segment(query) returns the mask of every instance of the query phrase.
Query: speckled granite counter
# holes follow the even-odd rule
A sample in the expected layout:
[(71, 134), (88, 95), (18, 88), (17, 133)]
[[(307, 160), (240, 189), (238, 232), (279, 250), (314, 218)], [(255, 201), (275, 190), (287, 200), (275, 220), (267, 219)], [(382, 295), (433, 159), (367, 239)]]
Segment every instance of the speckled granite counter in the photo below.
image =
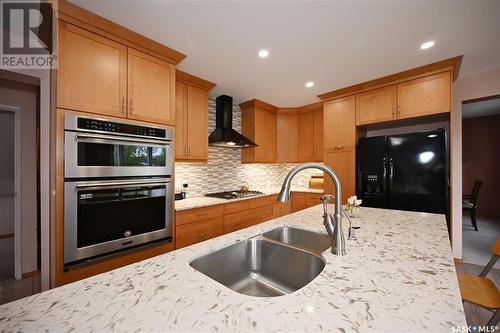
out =
[(250, 297), (232, 291), (188, 266), (192, 258), (285, 224), (323, 231), (320, 205), (271, 221), (80, 281), (11, 303), (0, 306), (0, 331), (41, 331), (66, 332), (99, 331), (279, 331), (432, 332), (450, 332), (452, 326), (466, 325), (444, 217), (439, 215), (365, 208), (361, 208), (361, 217), (354, 220), (359, 227), (357, 241), (346, 241), (347, 256), (338, 257), (325, 250), (323, 255), (327, 263), (322, 273), (307, 286), (289, 295), (270, 298)]
[[(280, 189), (277, 188), (273, 189), (259, 190), (265, 194), (250, 197), (234, 199), (229, 199), (231, 200), (203, 196), (191, 197), (181, 200), (175, 201), (175, 210), (179, 211), (215, 205), (228, 203), (236, 201), (245, 200), (255, 198), (262, 196), (277, 194), (280, 192)], [(323, 193), (323, 190), (304, 188), (294, 188), (291, 190), (297, 192), (318, 193)]]

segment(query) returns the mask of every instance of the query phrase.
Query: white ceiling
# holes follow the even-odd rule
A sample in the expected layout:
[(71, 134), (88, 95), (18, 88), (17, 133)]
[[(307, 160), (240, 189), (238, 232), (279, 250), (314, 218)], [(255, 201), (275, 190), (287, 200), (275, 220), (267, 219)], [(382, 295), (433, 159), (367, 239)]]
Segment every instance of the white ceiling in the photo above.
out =
[(488, 116), (498, 114), (500, 114), (500, 96), (499, 98), (495, 98), (481, 101), (463, 104), (462, 109), (462, 118), (470, 118)]
[[(232, 95), (236, 104), (256, 97), (277, 106), (298, 106), (318, 101), (316, 95), (400, 71), (463, 54), (462, 75), (500, 66), (500, 1), (360, 1), (204, 1), (70, 0), (76, 4), (186, 54), (187, 58), (180, 63), (179, 68), (218, 84), (210, 95)], [(437, 44), (429, 50), (420, 50), (420, 44), (433, 39)], [(264, 47), (271, 52), (267, 59), (260, 59), (256, 53)], [(304, 83), (310, 80), (315, 82), (314, 88), (305, 88)]]

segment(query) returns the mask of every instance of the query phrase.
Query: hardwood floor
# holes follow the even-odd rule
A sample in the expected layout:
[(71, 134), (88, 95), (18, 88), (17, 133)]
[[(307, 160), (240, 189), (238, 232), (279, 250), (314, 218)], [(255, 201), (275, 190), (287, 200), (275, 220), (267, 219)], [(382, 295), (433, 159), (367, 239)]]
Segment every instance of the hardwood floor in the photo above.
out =
[(4, 280), (0, 281), (0, 304), (8, 303), (9, 302), (29, 296), (41, 292), (40, 279), (39, 274), (35, 272), (26, 276), (19, 280), (11, 279)]
[[(486, 324), (490, 319), (492, 317), (493, 313), (485, 309), (475, 305), (470, 304), (466, 302), (464, 304), (464, 310), (466, 318), (468, 325), (477, 325), (481, 326)], [(478, 265), (465, 263), (463, 264), (456, 264), (456, 268), (457, 272), (463, 272), (467, 274), (477, 276), (481, 272), (484, 267)], [(500, 269), (492, 269), (487, 277), (491, 279), (495, 283), (497, 287), (500, 286)]]

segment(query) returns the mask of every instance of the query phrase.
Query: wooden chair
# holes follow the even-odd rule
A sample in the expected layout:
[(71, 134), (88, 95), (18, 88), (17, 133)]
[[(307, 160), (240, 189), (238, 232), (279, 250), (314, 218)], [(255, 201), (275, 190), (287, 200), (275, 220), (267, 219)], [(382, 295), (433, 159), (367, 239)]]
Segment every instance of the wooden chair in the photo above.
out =
[(500, 292), (492, 280), (486, 277), (486, 276), (495, 264), (500, 254), (500, 238), (498, 238), (492, 248), (493, 256), (478, 276), (473, 276), (465, 274), (461, 272), (458, 273), (458, 280), (463, 302), (471, 303), (482, 307), (493, 312), (494, 310), (494, 314), (487, 324), (487, 326), (494, 326), (500, 321)]
[(463, 210), (466, 211), (470, 211), (471, 220), (474, 227), (476, 231), (478, 231), (476, 217), (476, 213), (478, 197), (479, 193), (482, 183), (482, 181), (480, 181), (476, 180), (473, 186), (472, 194), (468, 195), (463, 195)]

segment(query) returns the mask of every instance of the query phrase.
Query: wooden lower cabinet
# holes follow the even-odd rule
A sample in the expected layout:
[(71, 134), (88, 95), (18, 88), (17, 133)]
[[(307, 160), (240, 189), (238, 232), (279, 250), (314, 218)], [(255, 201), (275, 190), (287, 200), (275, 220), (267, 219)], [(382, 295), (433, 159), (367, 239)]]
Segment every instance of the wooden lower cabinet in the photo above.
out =
[(223, 234), (223, 217), (221, 216), (212, 218), (179, 226), (176, 227), (176, 249), (184, 247), (209, 239), (217, 237)]
[(291, 202), (291, 212), (293, 213), (301, 210), (306, 208), (306, 193), (302, 192), (293, 192), (292, 191), (290, 200)]
[(207, 219), (223, 215), (223, 205), (215, 205), (206, 207), (192, 209), (176, 212), (176, 226), (196, 222)]
[(224, 216), (224, 234), (229, 233), (235, 231), (254, 225), (267, 221), (272, 219), (273, 213), (273, 207), (269, 205), (267, 206), (255, 208), (241, 212), (234, 213), (230, 214)]
[(321, 198), (323, 195), (323, 193), (306, 193), (306, 208), (312, 207), (317, 205), (320, 204), (321, 204)]

